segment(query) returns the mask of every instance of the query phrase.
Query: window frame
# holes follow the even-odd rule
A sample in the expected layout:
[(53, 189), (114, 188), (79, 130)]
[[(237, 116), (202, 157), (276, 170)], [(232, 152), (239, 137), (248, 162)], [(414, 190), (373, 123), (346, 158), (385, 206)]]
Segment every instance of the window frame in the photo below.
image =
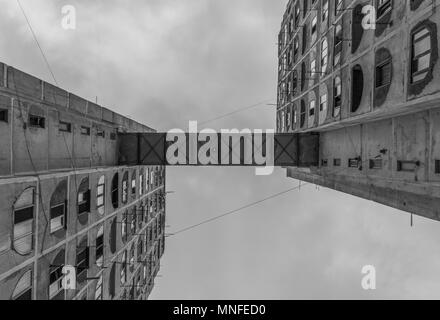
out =
[[(29, 187), (24, 189), (14, 204), (13, 209), (13, 222), (12, 243), (12, 247), (14, 251), (21, 255), (27, 255), (33, 252), (34, 248), (35, 217), (36, 201), (36, 187)], [(23, 251), (19, 249), (17, 243), (21, 240), (30, 238), (29, 250), (25, 250)], [(20, 199), (24, 196), (26, 192), (32, 192), (32, 198), (30, 203), (26, 203), (20, 206), (16, 206), (18, 205)], [(25, 219), (21, 218), (19, 222), (17, 222), (17, 213), (29, 215), (29, 211), (33, 212), (32, 213), (32, 219)], [(31, 230), (26, 232), (29, 228), (25, 228), (25, 231), (17, 235), (17, 231), (18, 227), (22, 225), (26, 226), (27, 223), (31, 225)]]
[[(105, 196), (106, 186), (105, 188), (106, 182), (105, 175), (102, 175), (98, 180), (97, 188), (96, 201), (96, 207), (99, 214), (102, 215), (105, 213), (105, 200), (106, 202)], [(99, 191), (100, 187), (102, 187), (102, 192)], [(100, 199), (102, 199), (102, 203), (100, 204), (99, 205)]]
[[(410, 33), (411, 39), (411, 48), (410, 71), (410, 80), (411, 84), (417, 84), (424, 81), (428, 75), (431, 67), (431, 63), (433, 50), (432, 45), (432, 33), (430, 29), (425, 25), (421, 25), (420, 27), (416, 28)], [(415, 56), (415, 44), (423, 41), (428, 38), (429, 40), (429, 49)], [(420, 59), (429, 55), (429, 62), (427, 67), (421, 70), (414, 71), (415, 62), (419, 62)], [(414, 77), (418, 76), (424, 74), (426, 75), (423, 78), (416, 81), (414, 81)], [(424, 31), (425, 29), (426, 33), (416, 40), (416, 35)]]

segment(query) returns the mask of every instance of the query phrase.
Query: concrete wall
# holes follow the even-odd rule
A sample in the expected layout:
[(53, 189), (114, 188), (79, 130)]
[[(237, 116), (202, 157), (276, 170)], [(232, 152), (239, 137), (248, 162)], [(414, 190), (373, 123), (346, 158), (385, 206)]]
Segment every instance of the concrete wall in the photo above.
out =
[[(125, 132), (149, 132), (153, 130), (134, 121), (117, 114), (108, 109), (83, 99), (60, 88), (54, 86), (14, 68), (1, 64), (0, 71), (6, 74), (6, 82), (3, 81), (4, 76), (0, 75), (0, 109), (8, 110), (8, 122), (0, 122), (0, 134), (5, 138), (0, 141), (0, 176), (10, 176), (55, 170), (69, 170), (75, 168), (87, 168), (117, 165), (117, 141), (114, 136), (118, 131)], [(29, 114), (40, 116), (46, 120), (43, 128), (37, 128), (30, 125), (29, 120)], [(66, 122), (71, 124), (71, 132), (60, 131), (60, 122)], [(90, 128), (90, 135), (82, 134), (82, 127)], [(105, 137), (97, 136), (98, 131), (105, 131)]]
[[(29, 270), (33, 270), (32, 299), (49, 299), (49, 272), (51, 264), (77, 265), (77, 249), (85, 244), (89, 246), (89, 266), (87, 276), (93, 278), (103, 276), (103, 299), (109, 299), (108, 284), (116, 280), (116, 299), (120, 298), (123, 291), (129, 288), (119, 288), (119, 264), (115, 264), (116, 268), (115, 277), (110, 278), (110, 267), (122, 251), (130, 248), (140, 240), (146, 242), (146, 233), (154, 222), (164, 217), (166, 208), (158, 209), (138, 226), (135, 234), (131, 234), (124, 243), (121, 238), (122, 213), (139, 209), (158, 193), (164, 195), (165, 182), (163, 177), (160, 184), (146, 184), (147, 178), (156, 167), (132, 167), (118, 166), (117, 159), (118, 142), (115, 135), (119, 132), (153, 132), (150, 128), (18, 70), (0, 63), (0, 111), (7, 111), (6, 120), (0, 122), (0, 226), (0, 299), (11, 299), (14, 290), (22, 275)], [(22, 192), (30, 187), (36, 188), (33, 215), (32, 252), (24, 255), (18, 253), (13, 245), (14, 219), (14, 205)], [(137, 261), (128, 279), (127, 285), (134, 282), (132, 278), (142, 274), (143, 293), (135, 298), (147, 298), (154, 284), (154, 278), (160, 266), (157, 261), (149, 271), (147, 279), (143, 279), (143, 265), (148, 262), (151, 251), (163, 246), (165, 225), (163, 222), (161, 230), (150, 243), (143, 245), (150, 250), (142, 255), (141, 261)], [(50, 200), (63, 183), (65, 187), (67, 207), (66, 217), (67, 227), (54, 233), (50, 233)], [(55, 299), (94, 299), (97, 279), (79, 283), (76, 290), (61, 292)], [(121, 204), (122, 177), (125, 172), (130, 172), (129, 188), (133, 172), (136, 179), (136, 194), (129, 194), (127, 204)], [(104, 269), (96, 265), (95, 248), (97, 233), (100, 225), (104, 226)], [(78, 191), (83, 181), (83, 188), (90, 190), (90, 212), (78, 217)], [(105, 176), (104, 211), (101, 215), (97, 209), (97, 185), (101, 176)], [(118, 188), (119, 205), (114, 209), (111, 199), (111, 182), (117, 172), (120, 176)], [(44, 125), (37, 127), (31, 125), (29, 115), (44, 117)], [(139, 194), (140, 173), (144, 175), (144, 194)], [(63, 130), (62, 123), (70, 123), (69, 131)], [(115, 251), (109, 250), (114, 238), (116, 243)], [(112, 222), (115, 222), (115, 233), (112, 232)]]
[[(121, 229), (122, 214), (126, 212), (130, 213), (128, 221), (131, 221), (133, 210), (140, 216), (140, 208), (148, 203), (146, 202), (158, 193), (164, 194), (164, 179), (146, 182), (146, 176), (158, 167), (110, 167), (110, 168), (78, 172), (54, 173), (40, 176), (40, 181), (33, 177), (14, 178), (0, 180), (0, 243), (0, 299), (10, 299), (20, 277), (30, 268), (34, 271), (34, 280), (36, 285), (33, 289), (34, 299), (48, 299), (49, 275), (49, 267), (60, 252), (64, 252), (62, 263), (68, 265), (76, 265), (77, 248), (83, 246), (84, 238), (89, 247), (89, 267), (86, 277), (93, 278), (103, 275), (103, 299), (109, 299), (108, 287), (110, 280), (110, 268), (102, 269), (96, 265), (95, 252), (95, 245), (97, 233), (100, 226), (104, 226), (104, 266), (110, 266), (123, 250), (129, 250), (134, 243), (135, 248), (136, 262), (132, 272), (128, 272), (128, 284), (132, 283), (132, 278), (141, 273), (143, 278), (143, 265), (152, 250), (163, 243), (165, 228), (165, 208), (154, 210), (151, 215), (146, 214), (141, 223), (137, 222), (135, 235), (130, 233), (130, 226), (128, 225), (128, 238), (122, 242)], [(34, 215), (34, 250), (27, 255), (20, 255), (13, 248), (11, 244), (13, 229), (13, 205), (22, 192), (29, 187), (35, 187), (41, 198), (36, 199)], [(67, 181), (68, 194), (67, 229), (50, 234), (50, 200), (54, 192), (63, 181)], [(131, 194), (131, 187), (128, 191), (129, 201), (125, 205), (120, 202), (118, 208), (113, 208), (111, 201), (111, 180), (117, 172), (120, 176), (118, 192), (121, 199), (122, 187), (122, 177), (125, 172), (129, 173), (129, 183), (133, 172), (136, 177), (136, 194)], [(87, 216), (86, 222), (80, 223), (77, 212), (77, 190), (84, 179), (88, 179), (91, 192), (91, 209)], [(97, 279), (80, 283), (76, 290), (68, 290), (56, 298), (63, 299), (78, 299), (83, 297), (94, 298)], [(97, 184), (100, 176), (105, 176), (105, 211), (103, 215), (99, 214), (96, 207)], [(146, 232), (161, 219), (161, 228), (151, 242), (146, 240)], [(126, 287), (119, 287), (120, 264), (116, 264), (116, 299)], [(137, 245), (140, 240), (144, 242), (143, 247), (147, 249), (138, 261)], [(140, 173), (143, 173), (143, 195), (139, 194)], [(116, 237), (116, 249), (113, 253), (109, 247), (113, 237)], [(144, 281), (150, 282), (153, 272), (160, 266), (157, 262), (155, 267)], [(117, 221), (115, 234), (110, 233), (113, 220)], [(151, 291), (151, 286), (145, 285), (144, 296)]]
[[(436, 170), (436, 162), (440, 161), (440, 146), (437, 141), (440, 136), (440, 108), (412, 114), (324, 132), (320, 133), (320, 165), (316, 167), (310, 167), (310, 172), (305, 172), (297, 168), (288, 168), (288, 176), (315, 183), (364, 198), (429, 218), (440, 220), (440, 187), (437, 182), (440, 181), (440, 172)], [(402, 161), (407, 161), (414, 165), (411, 171), (400, 170), (398, 164)], [(349, 167), (349, 159), (361, 159), (358, 167)], [(370, 167), (370, 160), (381, 160), (381, 168)], [(340, 159), (341, 165), (335, 167), (333, 159)]]
[[(370, 2), (360, 0), (352, 1), (346, 0), (344, 4), (345, 12), (335, 16), (335, 2), (331, 0), (329, 9), (330, 21), (329, 28), (319, 25), (322, 19), (318, 19), (319, 41), (314, 45), (306, 42), (307, 49), (297, 62), (287, 69), (291, 71), (304, 63), (309, 69), (310, 54), (317, 51), (317, 60), (320, 61), (321, 54), (320, 45), (322, 39), (327, 38), (329, 43), (329, 65), (327, 73), (320, 75), (319, 80), (312, 85), (308, 82), (307, 90), (300, 92), (296, 95), (290, 95), (279, 101), (278, 106), (278, 113), (284, 112), (291, 101), (297, 102), (301, 100), (318, 86), (330, 83), (330, 93), (333, 92), (332, 80), (338, 75), (342, 77), (343, 91), (343, 97), (341, 117), (332, 117), (332, 98), (329, 99), (329, 119), (319, 127), (306, 127), (299, 131), (331, 130), (342, 125), (351, 125), (410, 113), (438, 106), (440, 102), (440, 63), (438, 59), (438, 46), (440, 42), (440, 12), (434, 8), (440, 5), (440, 1), (422, 1), (418, 8), (412, 8), (412, 1), (407, 0), (393, 1), (392, 11), (383, 18), (377, 26), (376, 30), (364, 30), (357, 49), (353, 52), (352, 48), (353, 28), (353, 8), (360, 4), (364, 5)], [(410, 82), (411, 32), (422, 23), (432, 24), (432, 72), (427, 78), (426, 82), (421, 85), (412, 86)], [(375, 90), (375, 52), (384, 49), (388, 50), (392, 58), (392, 81), (388, 90)], [(364, 88), (362, 96), (361, 106), (357, 112), (352, 113), (350, 109), (353, 95), (351, 84), (351, 73), (352, 67), (357, 64), (361, 65), (364, 76)], [(333, 67), (334, 28), (338, 23), (343, 25), (343, 40), (341, 63)], [(305, 17), (301, 16), (300, 26), (306, 24), (309, 34), (311, 27), (311, 19), (317, 12), (320, 17), (322, 12), (321, 1), (316, 1), (313, 7), (309, 0), (310, 10)], [(280, 43), (280, 62), (283, 55), (288, 54), (295, 37), (302, 39), (302, 28), (300, 27), (289, 35), (287, 43)], [(281, 87), (289, 76), (289, 72), (280, 73), (278, 87)], [(294, 16), (286, 12), (282, 23), (281, 30)], [(294, 7), (297, 1), (303, 6), (303, 1), (293, 0), (288, 3), (289, 8)], [(379, 105), (374, 102), (379, 100), (383, 101)], [(277, 128), (283, 127), (278, 123)], [(280, 92), (282, 98), (284, 92)], [(281, 115), (278, 120), (282, 119)]]

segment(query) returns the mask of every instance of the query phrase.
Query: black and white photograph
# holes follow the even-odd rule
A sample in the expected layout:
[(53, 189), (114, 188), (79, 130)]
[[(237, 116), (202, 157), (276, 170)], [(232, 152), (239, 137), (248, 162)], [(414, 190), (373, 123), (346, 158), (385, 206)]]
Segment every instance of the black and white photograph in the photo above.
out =
[(0, 300), (62, 300), (145, 301), (139, 306), (153, 306), (161, 319), (188, 319), (236, 317), (282, 319), (271, 312), (287, 307), (282, 302), (429, 300), (440, 300), (440, 0), (6, 0), (0, 0)]

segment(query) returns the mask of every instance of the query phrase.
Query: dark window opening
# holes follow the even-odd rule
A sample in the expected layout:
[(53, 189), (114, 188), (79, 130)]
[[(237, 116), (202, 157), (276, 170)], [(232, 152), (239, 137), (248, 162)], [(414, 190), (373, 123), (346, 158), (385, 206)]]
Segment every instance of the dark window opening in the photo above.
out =
[(114, 218), (111, 223), (110, 230), (109, 240), (110, 246), (110, 251), (113, 255), (116, 251), (117, 247), (117, 220), (118, 219)]
[(102, 266), (103, 261), (104, 249), (104, 240), (103, 227), (98, 232), (95, 244), (95, 259), (96, 263), (98, 266)]
[(411, 0), (410, 6), (411, 4), (411, 10), (413, 11), (417, 10), (424, 0)]
[(0, 122), (4, 122), (8, 123), (8, 110), (5, 109), (1, 109), (0, 112)]
[(435, 174), (440, 174), (440, 160), (435, 160)]
[(306, 76), (307, 72), (306, 68), (306, 64), (303, 62), (301, 66), (301, 91), (304, 91), (306, 88)]
[(80, 215), (91, 212), (90, 211), (90, 190), (86, 190), (86, 191), (78, 193), (78, 214)]
[(353, 67), (352, 72), (352, 95), (351, 108), (351, 112), (355, 112), (359, 109), (361, 102), (363, 93), (364, 81), (363, 73), (362, 69), (360, 65), (357, 65)]
[(71, 123), (60, 121), (59, 124), (59, 131), (62, 132), (70, 132), (68, 133), (72, 132), (72, 127)]
[(307, 36), (308, 32), (307, 25), (304, 25), (302, 29), (303, 29), (303, 33), (302, 37), (303, 35), (302, 48), (302, 54), (304, 55), (306, 51), (307, 47)]
[(77, 253), (76, 259), (77, 263), (77, 278), (82, 278), (86, 273), (89, 267), (89, 248), (87, 247), (79, 247)]
[(306, 105), (304, 101), (305, 100), (301, 100), (300, 117), (300, 128), (304, 128), (306, 121)]
[(81, 127), (81, 135), (85, 135), (90, 136), (90, 127), (82, 126)]
[(334, 159), (333, 161), (333, 165), (336, 167), (340, 167), (342, 162), (341, 163), (341, 159)]
[(376, 88), (379, 88), (391, 84), (392, 72), (392, 67), (391, 60), (389, 59), (387, 60), (376, 67)]
[(351, 168), (359, 168), (360, 164), (361, 164), (361, 160), (358, 158), (352, 158), (354, 159), (349, 159), (348, 162), (348, 167)]
[(45, 118), (43, 117), (38, 116), (34, 115), (30, 115), (29, 118), (29, 124), (31, 127), (40, 128), (45, 128)]
[(323, 159), (321, 162), (321, 166), (324, 167), (328, 167), (328, 159)]
[(111, 191), (111, 196), (113, 208), (115, 208), (115, 209), (119, 207), (119, 175), (120, 174), (116, 173), (113, 178), (112, 182)]
[(379, 107), (385, 103), (391, 84), (393, 76), (393, 70), (392, 57), (390, 52), (386, 48), (382, 48), (377, 50), (375, 56), (375, 92), (374, 101), (375, 107)]
[(308, 1), (310, 0), (303, 0), (303, 19), (306, 15), (308, 10)]

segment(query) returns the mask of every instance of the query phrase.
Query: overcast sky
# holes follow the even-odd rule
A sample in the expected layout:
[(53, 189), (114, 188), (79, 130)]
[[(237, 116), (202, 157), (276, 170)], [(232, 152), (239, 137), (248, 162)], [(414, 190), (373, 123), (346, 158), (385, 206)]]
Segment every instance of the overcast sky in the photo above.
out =
[[(21, 0), (61, 87), (93, 101), (97, 97), (100, 104), (161, 131), (173, 128), (186, 128), (189, 120), (204, 121), (249, 105), (276, 102), (277, 36), (286, 1), (262, 0), (107, 0), (85, 1)], [(151, 299), (235, 299), (440, 298), (440, 223), (415, 217), (415, 227), (410, 229), (410, 215), (402, 212), (334, 191), (309, 186), (213, 223), (167, 239), (165, 254)], [(299, 182), (286, 177), (285, 171), (279, 169), (270, 177), (256, 177), (252, 168), (169, 168), (167, 172), (167, 189), (176, 192), (167, 198), (167, 232), (172, 232), (295, 186)], [(51, 82), (50, 76), (15, 0), (0, 0), (0, 61)], [(274, 107), (264, 105), (206, 125), (215, 128), (273, 128), (275, 124)], [(61, 7), (68, 3), (77, 8), (77, 29), (68, 31), (61, 28)], [(361, 286), (363, 265), (374, 265), (377, 270), (377, 291), (364, 291)]]

